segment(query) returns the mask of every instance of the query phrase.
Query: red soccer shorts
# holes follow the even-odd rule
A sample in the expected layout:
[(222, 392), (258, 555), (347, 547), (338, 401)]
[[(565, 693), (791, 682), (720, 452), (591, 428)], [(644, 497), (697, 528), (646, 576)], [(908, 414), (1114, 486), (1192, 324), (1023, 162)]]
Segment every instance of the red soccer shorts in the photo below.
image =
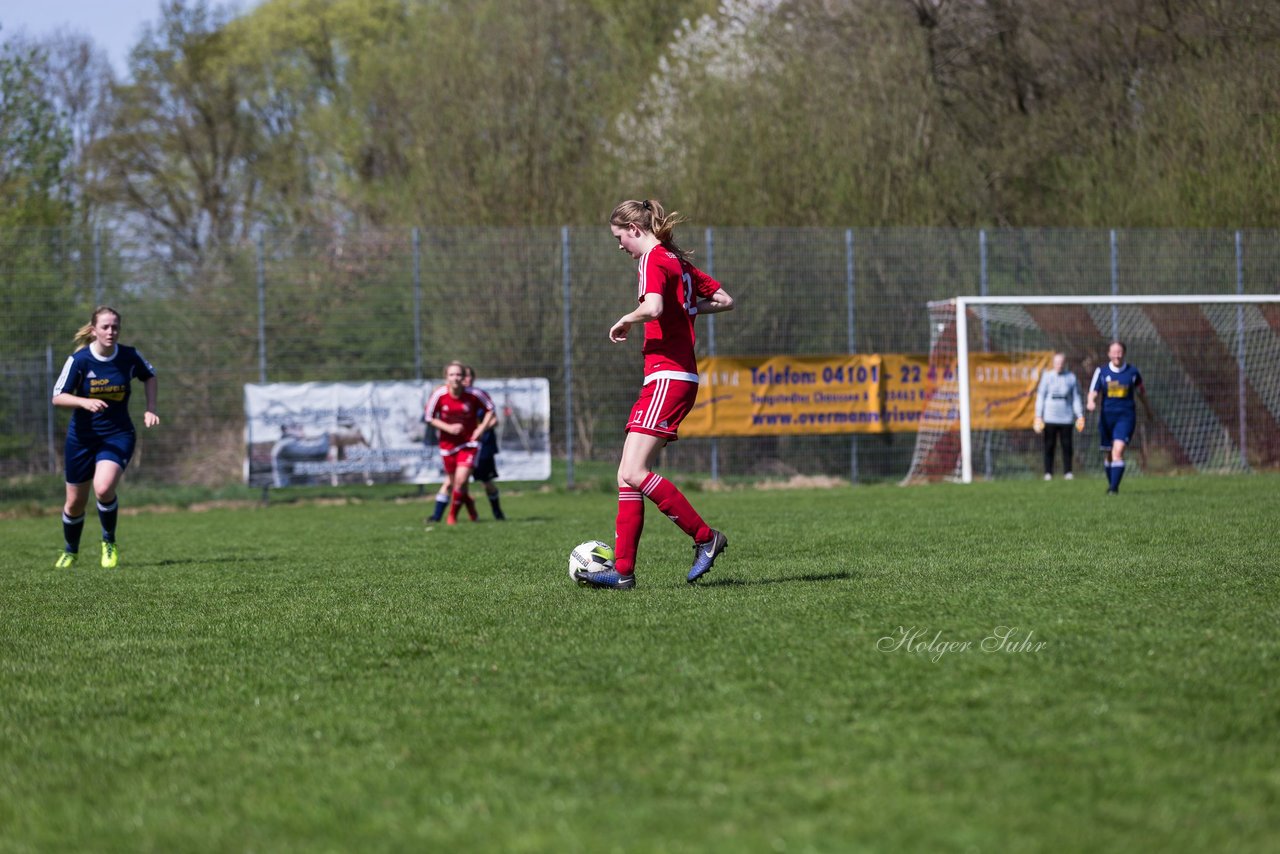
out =
[(474, 467), (475, 457), (477, 449), (473, 447), (464, 447), (451, 454), (443, 455), (443, 463), (445, 472), (452, 476), (459, 466), (463, 466), (469, 469)]
[(674, 441), (678, 439), (677, 433), (679, 425), (691, 410), (696, 400), (699, 386), (697, 382), (660, 378), (645, 385), (632, 409), (625, 431), (651, 435)]

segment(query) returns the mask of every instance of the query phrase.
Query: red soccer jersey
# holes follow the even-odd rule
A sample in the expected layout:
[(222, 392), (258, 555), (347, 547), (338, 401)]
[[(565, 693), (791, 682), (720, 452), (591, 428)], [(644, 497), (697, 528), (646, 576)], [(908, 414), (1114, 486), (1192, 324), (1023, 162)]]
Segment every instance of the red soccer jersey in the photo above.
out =
[(659, 244), (639, 258), (638, 272), (639, 283), (638, 302), (648, 293), (662, 294), (664, 308), (661, 316), (644, 324), (645, 339), (643, 347), (645, 382), (661, 377), (698, 382), (695, 351), (694, 308), (698, 298), (708, 298), (722, 287), (717, 281)]
[(463, 424), (463, 430), (457, 435), (439, 431), (439, 447), (441, 454), (446, 456), (454, 454), (463, 447), (476, 448), (479, 444), (471, 439), (483, 415), (492, 404), (487, 407), (483, 399), (465, 389), (457, 399), (449, 393), (447, 386), (441, 386), (434, 391), (425, 408), (425, 420), (437, 419), (449, 424)]

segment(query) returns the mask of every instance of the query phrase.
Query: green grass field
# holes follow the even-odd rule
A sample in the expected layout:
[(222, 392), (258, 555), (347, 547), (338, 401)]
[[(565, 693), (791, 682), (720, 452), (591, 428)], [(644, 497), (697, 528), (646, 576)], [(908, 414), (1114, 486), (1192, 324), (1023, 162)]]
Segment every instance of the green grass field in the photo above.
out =
[[(1280, 851), (1280, 560), (1276, 556), (1280, 477), (1129, 478), (1117, 499), (1104, 499), (1102, 481), (691, 493), (695, 504), (732, 544), (703, 586), (683, 583), (692, 552), (680, 532), (651, 507), (634, 592), (580, 590), (567, 579), (565, 555), (581, 539), (611, 539), (614, 502), (603, 492), (508, 494), (508, 521), (464, 526), (425, 528), (428, 502), (375, 498), (345, 505), (300, 502), (255, 509), (139, 513), (121, 519), (121, 569), (52, 570), (61, 535), (56, 516), (0, 519), (0, 851), (394, 851)], [(85, 556), (96, 557), (96, 517), (90, 512)]]

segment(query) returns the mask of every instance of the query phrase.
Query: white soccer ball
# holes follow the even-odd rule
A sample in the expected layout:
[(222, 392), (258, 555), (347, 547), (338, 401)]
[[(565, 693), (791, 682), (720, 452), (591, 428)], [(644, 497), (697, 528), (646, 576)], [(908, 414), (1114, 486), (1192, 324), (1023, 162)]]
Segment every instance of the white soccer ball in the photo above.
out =
[(582, 543), (574, 548), (569, 555), (568, 564), (568, 573), (571, 579), (575, 578), (574, 571), (596, 571), (612, 569), (614, 565), (614, 551), (612, 546), (601, 541), (595, 540)]

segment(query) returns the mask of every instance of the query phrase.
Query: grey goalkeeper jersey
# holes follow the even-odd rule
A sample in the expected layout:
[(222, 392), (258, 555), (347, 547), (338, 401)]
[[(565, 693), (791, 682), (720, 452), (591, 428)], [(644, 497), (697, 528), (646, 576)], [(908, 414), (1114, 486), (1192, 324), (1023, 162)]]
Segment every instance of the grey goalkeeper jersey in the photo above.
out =
[(1038, 390), (1035, 407), (1035, 416), (1050, 424), (1070, 424), (1083, 415), (1083, 409), (1080, 389), (1076, 376), (1070, 370), (1059, 373), (1049, 370), (1042, 374)]

